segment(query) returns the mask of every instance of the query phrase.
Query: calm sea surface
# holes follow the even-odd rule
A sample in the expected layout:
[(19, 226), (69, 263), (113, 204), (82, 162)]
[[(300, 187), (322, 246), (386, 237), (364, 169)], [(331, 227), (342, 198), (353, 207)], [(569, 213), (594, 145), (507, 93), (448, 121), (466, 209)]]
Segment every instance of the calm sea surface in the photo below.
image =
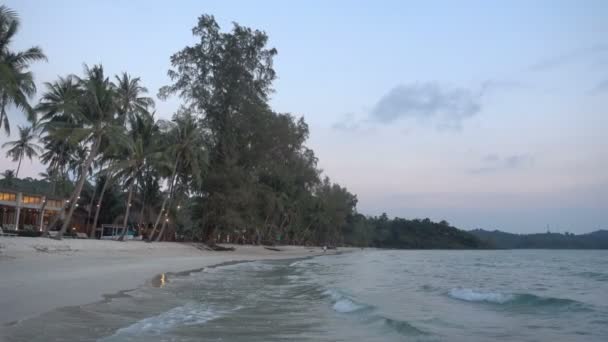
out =
[(227, 265), (181, 275), (166, 275), (156, 281), (157, 287), (149, 286), (114, 296), (103, 302), (59, 309), (3, 329), (6, 341), (553, 341), (608, 341), (608, 251), (551, 251), (529, 250), (507, 251), (381, 251), (368, 250), (348, 254), (324, 256), (302, 260), (255, 262)]

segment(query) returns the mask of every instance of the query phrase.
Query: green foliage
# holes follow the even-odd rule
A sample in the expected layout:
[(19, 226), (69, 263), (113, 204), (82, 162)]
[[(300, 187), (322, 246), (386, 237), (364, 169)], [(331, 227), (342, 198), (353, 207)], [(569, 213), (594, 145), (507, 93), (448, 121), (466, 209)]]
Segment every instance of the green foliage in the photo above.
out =
[[(62, 198), (68, 195), (73, 188), (72, 184), (68, 182), (63, 183), (59, 188), (55, 182), (44, 179), (34, 179), (29, 177), (21, 179), (17, 178), (13, 174), (5, 172), (4, 178), (0, 180), (0, 188), (2, 189), (31, 194), (39, 194), (48, 196), (54, 198)], [(60, 191), (54, 189), (56, 189), (62, 190)]]
[(16, 52), (12, 51), (10, 46), (20, 26), (20, 21), (18, 15), (12, 10), (1, 4), (0, 9), (0, 128), (4, 128), (7, 135), (10, 135), (10, 127), (7, 109), (11, 105), (25, 112), (31, 121), (33, 118), (33, 111), (28, 101), (36, 92), (36, 88), (32, 73), (28, 71), (30, 63), (41, 60), (46, 60), (45, 55), (39, 47), (32, 47), (24, 51)]
[(492, 247), (469, 233), (450, 226), (445, 220), (437, 223), (427, 219), (416, 219), (410, 220), (399, 218), (389, 219), (385, 213), (380, 216), (367, 218), (361, 215), (354, 216), (349, 223), (348, 233), (344, 236), (346, 244), (357, 246), (372, 246), (382, 248), (413, 249), (464, 249), (487, 248)]
[(470, 232), (480, 239), (486, 241), (494, 247), (504, 249), (518, 249), (522, 248), (539, 249), (608, 249), (608, 231), (604, 230), (600, 230), (590, 233), (577, 235), (569, 233), (556, 233), (518, 234), (508, 233), (496, 230), (492, 231), (477, 229)]
[(15, 175), (17, 177), (19, 172), (22, 160), (25, 157), (31, 160), (35, 156), (36, 156), (44, 150), (33, 141), (38, 137), (33, 126), (25, 127), (19, 126), (19, 139), (14, 141), (10, 141), (3, 144), (2, 148), (8, 148), (6, 155), (11, 158), (14, 162), (18, 161), (18, 166)]
[[(152, 228), (144, 233), (155, 240), (176, 236), (180, 239), (253, 243), (375, 246), (393, 248), (475, 248), (484, 246), (478, 239), (441, 221), (390, 219), (385, 215), (368, 218), (356, 212), (357, 196), (323, 176), (314, 153), (306, 144), (310, 130), (305, 120), (288, 113), (276, 113), (268, 104), (276, 74), (272, 66), (277, 50), (267, 46), (268, 38), (264, 32), (234, 24), (230, 31), (222, 33), (213, 16), (202, 15), (193, 30), (196, 42), (171, 56), (172, 69), (168, 73), (172, 83), (159, 90), (160, 99), (177, 94), (184, 103), (170, 121), (154, 119), (154, 105), (140, 79), (124, 73), (114, 78), (115, 84), (105, 74), (102, 66), (86, 67), (83, 77), (70, 75), (48, 84), (36, 108), (40, 116), (39, 133), (45, 149), (39, 158), (46, 164), (45, 183), (50, 193), (66, 193), (62, 183), (69, 182), (72, 199), (79, 198), (82, 205), (77, 208), (73, 199), (62, 228), (64, 232), (74, 211), (87, 216), (87, 222), (99, 223), (137, 222)], [(1, 37), (10, 26), (6, 20), (16, 20), (13, 13), (0, 6), (0, 53), (9, 56)], [(9, 93), (6, 82), (0, 88), (3, 101), (28, 109), (27, 103)], [(7, 172), (0, 186), (28, 185)], [(8, 150), (12, 157), (35, 156), (24, 144), (22, 151)], [(22, 92), (29, 95), (33, 83), (24, 79)], [(31, 61), (43, 56), (36, 50), (32, 50)], [(23, 72), (28, 64), (22, 64), (12, 69)], [(0, 68), (0, 82), (6, 81), (4, 70)], [(0, 66), (9, 60), (0, 56)], [(32, 130), (25, 140), (31, 143)]]

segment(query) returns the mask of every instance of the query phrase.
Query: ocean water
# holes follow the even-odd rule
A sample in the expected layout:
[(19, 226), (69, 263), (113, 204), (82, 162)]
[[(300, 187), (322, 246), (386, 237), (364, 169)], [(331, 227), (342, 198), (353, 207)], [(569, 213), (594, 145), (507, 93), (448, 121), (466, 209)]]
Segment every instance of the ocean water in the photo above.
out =
[(528, 250), (506, 251), (365, 251), (286, 261), (263, 261), (231, 264), (180, 274), (161, 275), (148, 286), (114, 295), (99, 303), (64, 308), (3, 328), (5, 341), (553, 341), (608, 341), (608, 251), (554, 251)]

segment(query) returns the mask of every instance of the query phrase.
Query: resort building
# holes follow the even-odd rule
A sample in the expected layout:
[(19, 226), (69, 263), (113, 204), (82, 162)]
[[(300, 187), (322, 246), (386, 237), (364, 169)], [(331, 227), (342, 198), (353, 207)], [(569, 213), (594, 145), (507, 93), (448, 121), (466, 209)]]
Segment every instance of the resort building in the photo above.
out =
[(55, 215), (60, 215), (66, 200), (47, 197), (43, 195), (19, 192), (12, 190), (6, 190), (0, 189), (0, 223), (4, 229), (11, 230), (37, 230), (42, 231), (46, 225), (50, 223)]

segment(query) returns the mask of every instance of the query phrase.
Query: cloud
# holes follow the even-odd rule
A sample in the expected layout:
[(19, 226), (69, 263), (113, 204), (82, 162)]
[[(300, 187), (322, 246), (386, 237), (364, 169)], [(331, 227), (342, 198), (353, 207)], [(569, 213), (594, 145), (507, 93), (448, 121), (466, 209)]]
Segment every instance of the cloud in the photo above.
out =
[(498, 91), (506, 91), (519, 89), (528, 87), (523, 83), (518, 81), (504, 80), (485, 80), (481, 85), (481, 94), (484, 95)]
[(553, 69), (568, 64), (574, 63), (588, 58), (595, 55), (604, 53), (608, 53), (608, 44), (598, 44), (590, 47), (573, 50), (538, 62), (531, 65), (527, 68), (532, 71), (544, 71)]
[(608, 79), (607, 79), (598, 83), (591, 91), (591, 93), (598, 93), (607, 92), (608, 90)]
[(444, 86), (437, 83), (415, 83), (406, 85), (400, 85), (393, 88), (376, 103), (370, 114), (370, 120), (378, 123), (389, 124), (404, 118), (411, 118), (421, 121), (434, 119), (439, 129), (457, 129), (461, 128), (462, 121), (479, 113), (481, 109), (480, 94), (467, 89)]
[(352, 113), (347, 113), (338, 121), (331, 125), (332, 129), (340, 131), (354, 131), (359, 129), (360, 127), (360, 122), (357, 121), (354, 114)]
[[(506, 91), (526, 88), (525, 84), (517, 81), (507, 80), (486, 80), (476, 89), (468, 89), (443, 85), (433, 82), (421, 82), (404, 85), (398, 85), (382, 96), (367, 115), (367, 119), (357, 119), (354, 113), (347, 113), (330, 127), (338, 131), (357, 131), (375, 124), (391, 124), (399, 120), (410, 118), (419, 122), (432, 121), (438, 130), (457, 130), (462, 128), (462, 121), (479, 113), (482, 109), (481, 102), (483, 96), (500, 91)], [(410, 133), (407, 129), (404, 134)]]
[(469, 170), (470, 173), (475, 174), (481, 174), (492, 173), (504, 170), (508, 170), (517, 169), (523, 168), (531, 166), (534, 162), (534, 157), (528, 154), (523, 154), (513, 155), (502, 157), (496, 154), (489, 154), (481, 158), (481, 161), (483, 165), (482, 167), (476, 168)]
[(485, 156), (480, 159), (484, 162), (495, 162), (499, 160), (501, 158), (496, 154), (489, 154)]

